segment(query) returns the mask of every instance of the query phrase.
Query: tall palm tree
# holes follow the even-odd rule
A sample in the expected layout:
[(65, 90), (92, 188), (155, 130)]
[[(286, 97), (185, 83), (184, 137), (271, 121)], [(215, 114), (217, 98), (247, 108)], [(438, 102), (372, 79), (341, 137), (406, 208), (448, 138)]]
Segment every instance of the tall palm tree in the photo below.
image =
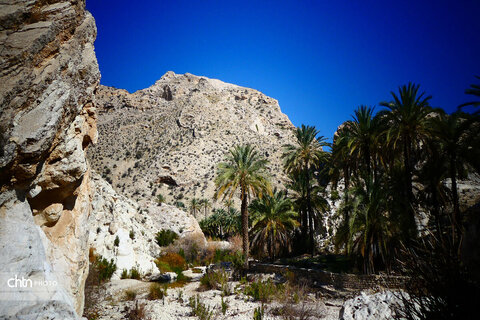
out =
[[(351, 216), (338, 230), (335, 241), (337, 246), (345, 245), (346, 250), (348, 254), (354, 254), (362, 257), (363, 263), (363, 269), (365, 273), (373, 273), (378, 265), (382, 264), (388, 267), (389, 261), (389, 243), (392, 238), (394, 229), (388, 218), (388, 195), (385, 188), (371, 178), (366, 181), (361, 181), (357, 179), (352, 191), (354, 195)], [(369, 186), (364, 188), (364, 184)]]
[(349, 153), (356, 161), (360, 165), (365, 168), (367, 177), (371, 176), (372, 168), (372, 163), (373, 153), (375, 149), (375, 145), (377, 132), (377, 125), (373, 114), (374, 108), (364, 106), (360, 106), (355, 111), (353, 118), (348, 128), (349, 134), (344, 138), (348, 139), (346, 143)]
[[(457, 178), (458, 172), (463, 170), (465, 163), (469, 162), (470, 154), (475, 151), (470, 143), (470, 131), (474, 123), (479, 123), (479, 118), (475, 115), (471, 115), (458, 111), (448, 115), (444, 113), (440, 113), (435, 117), (431, 119), (431, 130), (436, 139), (440, 142), (443, 152), (447, 155), (449, 166), (449, 177), (451, 180), (451, 192), (453, 204), (452, 231), (457, 233), (457, 237), (461, 237), (462, 231), (462, 221), (459, 204), (459, 200), (457, 186)], [(454, 234), (453, 239), (457, 239)]]
[(260, 199), (253, 200), (249, 207), (252, 214), (252, 232), (253, 234), (252, 245), (261, 251), (266, 246), (270, 258), (274, 262), (278, 248), (280, 250), (288, 247), (289, 240), (291, 237), (291, 233), (298, 224), (296, 220), (298, 214), (293, 209), (293, 204), (286, 196), (285, 192), (274, 190), (273, 195), (267, 195)]
[(252, 195), (260, 198), (265, 194), (271, 193), (271, 189), (269, 181), (269, 176), (266, 168), (267, 160), (260, 157), (256, 150), (250, 144), (237, 146), (230, 150), (224, 162), (218, 164), (217, 171), (217, 176), (215, 179), (216, 190), (215, 197), (217, 199), (223, 195), (223, 199), (229, 198), (230, 200), (238, 190), (241, 202), (242, 231), (243, 243), (243, 251), (245, 259), (245, 267), (248, 268), (249, 241), (248, 236), (248, 200)]
[(203, 208), (205, 217), (206, 219), (208, 210), (212, 206), (210, 201), (208, 199), (204, 198), (203, 198), (199, 200), (201, 208)]
[(190, 211), (196, 219), (196, 213), (201, 209), (201, 205), (200, 200), (196, 198), (192, 198), (190, 202)]
[[(323, 136), (318, 136), (319, 132), (312, 126), (307, 126), (303, 125), (296, 130), (296, 144), (288, 144), (284, 146), (284, 151), (281, 158), (284, 160), (284, 168), (287, 173), (292, 174), (300, 174), (304, 175), (305, 185), (310, 187), (313, 172), (319, 165), (327, 160), (327, 154), (323, 151), (323, 147), (329, 145)], [(308, 215), (311, 251), (313, 255), (315, 248), (313, 238), (313, 214), (311, 189), (307, 186), (306, 191), (306, 203), (307, 209), (305, 213), (302, 213)], [(302, 218), (302, 222), (307, 219)], [(303, 234), (304, 238), (307, 234)]]
[(410, 217), (410, 226), (415, 229), (413, 202), (413, 193), (412, 188), (413, 182), (414, 154), (416, 146), (427, 138), (429, 133), (428, 126), (428, 115), (433, 111), (429, 104), (430, 96), (425, 96), (425, 92), (419, 92), (419, 85), (410, 84), (399, 87), (398, 94), (391, 92), (393, 101), (379, 103), (390, 110), (381, 113), (385, 118), (390, 128), (387, 133), (387, 142), (392, 146), (394, 150), (401, 150), (403, 157), (403, 162), (405, 179), (403, 192)]

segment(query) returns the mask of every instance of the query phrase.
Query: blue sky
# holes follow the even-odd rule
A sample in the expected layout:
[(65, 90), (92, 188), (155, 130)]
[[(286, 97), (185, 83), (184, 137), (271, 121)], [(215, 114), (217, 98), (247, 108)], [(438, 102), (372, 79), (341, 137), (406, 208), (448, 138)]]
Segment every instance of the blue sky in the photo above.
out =
[(98, 34), (95, 46), (102, 77), (101, 84), (127, 89), (131, 92), (150, 86), (167, 71), (200, 75), (256, 89), (278, 100), (283, 112), (287, 114), (294, 125), (307, 124), (316, 126), (325, 137), (331, 137), (338, 125), (350, 118), (355, 108), (361, 104), (376, 106), (381, 101), (389, 100), (391, 91), (410, 81), (420, 84), (422, 89), (433, 96), (432, 105), (452, 112), (458, 104), (471, 100), (463, 92), (472, 83), (478, 83), (473, 75), (480, 75), (480, 0), (438, 1), (311, 1), (307, 0), (287, 1), (231, 1), (189, 0), (161, 1), (87, 0), (87, 8), (96, 18)]

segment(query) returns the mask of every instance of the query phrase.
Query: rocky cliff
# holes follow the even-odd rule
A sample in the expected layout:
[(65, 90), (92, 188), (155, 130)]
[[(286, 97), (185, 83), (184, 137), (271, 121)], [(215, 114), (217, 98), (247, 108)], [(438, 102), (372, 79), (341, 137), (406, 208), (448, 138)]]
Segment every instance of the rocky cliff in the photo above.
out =
[(259, 152), (269, 160), (274, 185), (281, 185), (287, 180), (283, 173), (281, 159), (282, 145), (293, 142), (293, 126), (286, 115), (282, 113), (277, 101), (255, 90), (189, 74), (180, 75), (168, 71), (163, 77), (150, 87), (131, 94), (124, 90), (100, 86), (96, 97), (99, 110), (98, 128), (100, 137), (97, 145), (88, 152), (93, 167), (120, 192), (140, 202), (154, 199), (156, 195), (162, 194), (168, 203), (182, 202), (187, 206), (192, 197), (212, 199), (214, 192), (214, 181), (216, 165), (223, 160), (228, 150), (237, 144), (251, 143), (256, 146)]
[[(193, 216), (173, 206), (164, 204), (160, 205), (154, 202), (147, 202), (141, 207), (135, 202), (114, 191), (111, 185), (94, 172), (92, 178), (95, 189), (92, 200), (93, 214), (89, 216), (88, 224), (90, 229), (89, 236), (89, 246), (94, 249), (96, 253), (109, 260), (113, 259), (118, 267), (112, 279), (119, 279), (122, 271), (136, 268), (140, 273), (142, 278), (147, 278), (160, 272), (153, 261), (160, 255), (161, 249), (155, 241), (155, 234), (162, 229), (174, 230), (181, 238), (188, 237), (195, 237), (207, 242), (197, 222)], [(118, 236), (119, 242), (115, 246), (115, 240)]]
[[(0, 316), (30, 319), (45, 318), (57, 318), (62, 319), (77, 318), (83, 311), (83, 289), (88, 270), (88, 233), (87, 220), (91, 210), (91, 199), (93, 193), (85, 151), (88, 145), (97, 139), (96, 124), (96, 114), (92, 98), (100, 77), (93, 45), (96, 35), (96, 29), (93, 17), (85, 9), (85, 1), (54, 1), (13, 0), (0, 2), (0, 211), (0, 282)], [(25, 279), (24, 284), (10, 279)]]

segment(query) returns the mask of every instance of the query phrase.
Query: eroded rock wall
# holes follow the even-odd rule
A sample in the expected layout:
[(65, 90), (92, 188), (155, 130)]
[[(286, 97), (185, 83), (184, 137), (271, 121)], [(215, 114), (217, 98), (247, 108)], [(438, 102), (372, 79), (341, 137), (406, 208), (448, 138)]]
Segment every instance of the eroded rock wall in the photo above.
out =
[[(100, 77), (93, 45), (96, 35), (95, 19), (85, 10), (85, 1), (63, 1), (47, 0), (41, 1), (14, 0), (0, 2), (0, 209), (0, 274), (0, 317), (40, 318), (48, 316), (65, 319), (80, 316), (83, 309), (83, 289), (88, 270), (88, 217), (91, 211), (91, 200), (94, 189), (89, 177), (89, 167), (85, 157), (85, 151), (88, 145), (97, 139), (96, 126), (96, 113), (93, 101), (93, 95)], [(31, 279), (33, 285), (23, 288), (15, 287), (11, 288), (4, 283), (13, 277)], [(36, 286), (35, 281), (47, 281), (48, 286)]]

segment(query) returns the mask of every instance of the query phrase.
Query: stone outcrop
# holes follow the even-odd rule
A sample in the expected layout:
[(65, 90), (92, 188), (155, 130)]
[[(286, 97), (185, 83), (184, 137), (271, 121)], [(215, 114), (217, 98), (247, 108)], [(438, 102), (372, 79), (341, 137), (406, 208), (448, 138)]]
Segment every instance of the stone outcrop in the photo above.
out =
[[(97, 254), (109, 260), (113, 258), (118, 268), (112, 279), (119, 279), (124, 268), (128, 271), (135, 267), (144, 279), (159, 273), (154, 261), (161, 251), (155, 240), (156, 233), (162, 229), (169, 229), (175, 231), (181, 238), (193, 236), (202, 239), (206, 243), (205, 238), (197, 222), (194, 217), (173, 206), (164, 204), (160, 206), (155, 203), (148, 202), (141, 207), (135, 202), (116, 192), (110, 185), (97, 174), (93, 173), (93, 179), (95, 190), (92, 202), (94, 215), (91, 215), (88, 222), (90, 230), (89, 237), (89, 243)], [(118, 236), (119, 241), (116, 247), (115, 240)]]
[[(249, 143), (255, 146), (260, 154), (270, 161), (272, 181), (275, 186), (285, 186), (286, 177), (283, 171), (281, 156), (284, 144), (294, 142), (294, 127), (286, 115), (282, 113), (277, 101), (255, 90), (226, 83), (219, 80), (187, 74), (180, 75), (170, 71), (150, 87), (131, 94), (124, 90), (100, 86), (96, 97), (99, 110), (99, 120), (98, 125), (100, 136), (98, 144), (88, 152), (93, 167), (121, 193), (142, 203), (147, 200), (155, 199), (155, 195), (162, 194), (170, 205), (182, 201), (187, 208), (192, 197), (212, 199), (217, 165), (234, 145)], [(221, 202), (213, 205), (220, 208)]]
[[(371, 294), (367, 294), (363, 292), (357, 297), (345, 301), (339, 315), (339, 320), (362, 320), (373, 319), (382, 320), (393, 319), (395, 306), (402, 306), (402, 297), (400, 293), (396, 293), (388, 291)], [(406, 293), (402, 294), (406, 296)]]
[[(0, 155), (0, 268), (1, 272), (0, 317), (8, 316), (28, 319), (53, 317), (62, 319), (77, 318), (83, 311), (83, 289), (88, 270), (88, 235), (87, 220), (91, 210), (91, 198), (93, 189), (89, 176), (89, 168), (85, 155), (86, 147), (97, 139), (96, 126), (96, 111), (92, 100), (94, 91), (98, 84), (100, 76), (93, 45), (96, 35), (96, 29), (93, 17), (85, 10), (85, 1), (40, 1), (15, 0), (0, 2)], [(13, 277), (32, 280), (32, 286), (11, 288), (4, 283)]]

